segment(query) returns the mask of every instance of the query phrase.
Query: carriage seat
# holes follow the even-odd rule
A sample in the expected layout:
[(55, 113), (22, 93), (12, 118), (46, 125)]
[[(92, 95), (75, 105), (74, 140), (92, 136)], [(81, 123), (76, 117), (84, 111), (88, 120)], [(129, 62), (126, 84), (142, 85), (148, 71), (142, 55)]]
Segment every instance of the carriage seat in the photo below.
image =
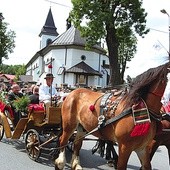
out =
[(33, 120), (35, 124), (39, 124), (43, 123), (45, 116), (45, 111), (44, 104), (42, 103), (38, 104), (30, 104), (28, 107), (29, 113), (29, 117), (28, 115), (29, 119), (29, 120)]

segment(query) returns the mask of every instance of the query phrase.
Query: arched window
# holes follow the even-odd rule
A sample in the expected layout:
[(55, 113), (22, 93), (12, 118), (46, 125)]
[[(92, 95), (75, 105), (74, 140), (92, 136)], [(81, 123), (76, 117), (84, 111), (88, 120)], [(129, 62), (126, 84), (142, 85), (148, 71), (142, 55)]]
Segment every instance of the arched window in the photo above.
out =
[(47, 47), (50, 43), (51, 45), (52, 40), (51, 39), (47, 39), (46, 44)]

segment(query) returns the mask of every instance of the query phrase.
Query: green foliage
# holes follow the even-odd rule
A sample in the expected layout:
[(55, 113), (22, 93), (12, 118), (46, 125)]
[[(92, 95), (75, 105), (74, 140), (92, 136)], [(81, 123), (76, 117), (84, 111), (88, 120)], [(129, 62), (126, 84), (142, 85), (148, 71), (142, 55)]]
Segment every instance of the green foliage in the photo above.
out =
[(25, 75), (26, 73), (26, 69), (24, 64), (22, 65), (7, 65), (1, 64), (0, 67), (0, 72), (4, 73), (5, 74), (9, 74), (16, 75), (17, 78), (19, 75)]
[(136, 37), (130, 29), (129, 32), (129, 36), (126, 32), (126, 34), (123, 32), (125, 31), (120, 28), (119, 28), (117, 32), (117, 36), (119, 37), (119, 44), (118, 53), (119, 57), (118, 58), (118, 62), (120, 66), (120, 72), (122, 80), (123, 80), (124, 74), (126, 67), (127, 61), (131, 61), (131, 60), (134, 56), (137, 50), (137, 39)]
[(28, 105), (30, 104), (30, 100), (28, 96), (26, 95), (20, 98), (17, 98), (17, 99), (13, 101), (13, 106), (17, 109), (15, 110), (20, 111), (27, 112), (28, 110)]
[(4, 91), (0, 91), (0, 101), (6, 105), (10, 105), (10, 104), (7, 97), (8, 92)]
[(8, 26), (9, 24), (5, 22), (3, 22), (4, 18), (1, 12), (0, 15), (0, 64), (2, 64), (2, 60), (3, 58), (8, 59), (8, 53), (12, 53), (14, 48), (15, 48), (15, 43), (14, 38), (15, 40), (16, 35), (14, 31), (8, 29)]
[[(122, 61), (122, 55), (124, 58), (124, 60), (128, 59), (127, 61), (131, 59), (134, 55), (136, 51), (136, 44), (137, 42), (135, 36), (135, 32), (140, 36), (147, 34), (149, 30), (146, 27), (146, 18), (147, 14), (142, 7), (142, 0), (82, 0), (72, 0), (73, 5), (73, 9), (70, 14), (70, 17), (74, 24), (80, 31), (82, 36), (87, 38), (87, 46), (88, 48), (95, 44), (103, 38), (106, 40), (108, 51), (110, 66), (110, 70), (111, 74), (110, 79), (110, 84), (111, 86), (122, 83), (123, 81), (121, 74), (121, 69), (120, 67), (122, 64), (118, 62)], [(121, 45), (123, 46), (124, 52), (130, 48), (131, 53), (126, 52), (126, 56), (122, 53), (122, 49)], [(129, 44), (129, 38), (132, 39)]]

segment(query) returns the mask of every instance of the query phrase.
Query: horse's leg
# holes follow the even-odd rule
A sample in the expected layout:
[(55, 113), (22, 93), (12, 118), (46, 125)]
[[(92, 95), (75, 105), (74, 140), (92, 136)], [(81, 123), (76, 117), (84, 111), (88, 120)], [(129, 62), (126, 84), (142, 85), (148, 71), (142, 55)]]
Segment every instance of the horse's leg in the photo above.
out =
[(136, 152), (139, 159), (141, 163), (142, 167), (139, 169), (144, 170), (151, 170), (150, 155), (149, 147), (145, 147), (144, 149), (138, 150)]
[(60, 138), (60, 145), (61, 149), (58, 157), (55, 161), (55, 170), (63, 170), (66, 163), (65, 152), (65, 146), (67, 145), (69, 138), (68, 132), (67, 134), (65, 131), (63, 131), (62, 136)]
[(108, 165), (109, 166), (114, 166), (114, 168), (117, 168), (118, 155), (117, 154), (114, 147), (114, 142), (112, 141), (106, 141), (107, 145), (106, 150), (106, 160), (109, 160), (107, 161)]
[(80, 124), (77, 129), (77, 133), (74, 141), (73, 152), (72, 158), (71, 165), (72, 170), (81, 170), (83, 169), (80, 164), (79, 155), (80, 149), (81, 149), (84, 137), (83, 137), (86, 133), (81, 125)]
[(132, 152), (132, 150), (125, 146), (119, 143), (118, 142), (119, 150), (118, 156), (119, 154), (118, 158), (117, 169), (120, 170), (126, 170), (127, 168), (127, 164), (130, 156)]
[(151, 161), (154, 155), (160, 144), (157, 142), (159, 141), (153, 140), (150, 146), (151, 147), (150, 160)]
[(57, 159), (55, 161), (55, 170), (63, 170), (66, 163), (65, 152), (65, 148), (61, 150), (59, 155)]

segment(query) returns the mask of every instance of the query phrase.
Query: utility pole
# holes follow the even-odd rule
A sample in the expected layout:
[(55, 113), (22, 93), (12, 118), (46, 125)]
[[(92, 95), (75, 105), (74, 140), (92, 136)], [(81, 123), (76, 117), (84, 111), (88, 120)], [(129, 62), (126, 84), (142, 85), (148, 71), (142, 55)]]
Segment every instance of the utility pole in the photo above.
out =
[(169, 59), (170, 57), (170, 16), (168, 12), (164, 9), (163, 9), (159, 11), (163, 12), (162, 13), (167, 15), (168, 17), (168, 23), (169, 37), (169, 49), (168, 54), (169, 52)]

